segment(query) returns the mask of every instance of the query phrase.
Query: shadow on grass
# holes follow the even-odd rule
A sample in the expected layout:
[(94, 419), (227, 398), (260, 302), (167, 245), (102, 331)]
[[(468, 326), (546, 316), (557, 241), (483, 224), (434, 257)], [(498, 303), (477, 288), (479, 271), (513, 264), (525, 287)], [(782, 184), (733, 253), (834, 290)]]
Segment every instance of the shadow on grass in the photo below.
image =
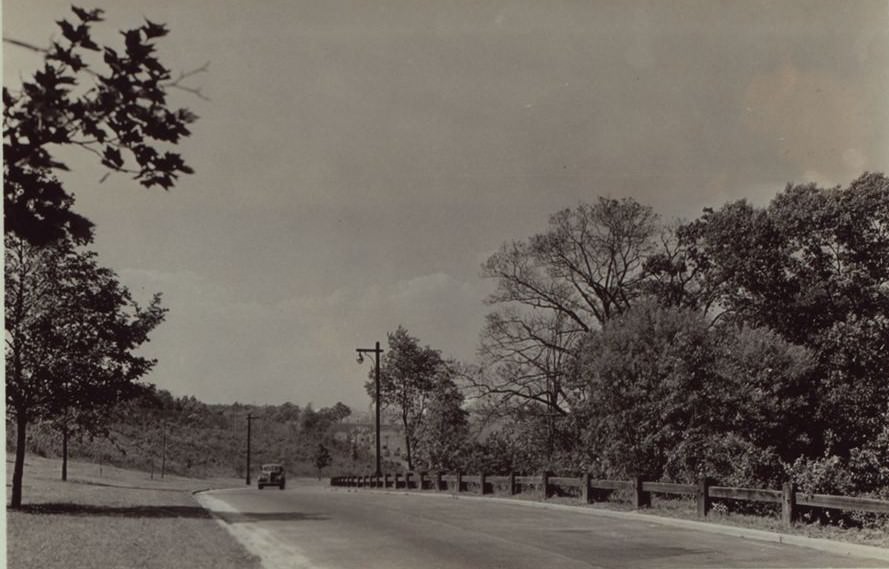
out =
[(201, 507), (193, 506), (112, 506), (66, 503), (41, 503), (39, 504), (26, 504), (20, 508), (9, 511), (40, 515), (100, 516), (138, 518), (211, 518), (210, 514)]
[(92, 481), (84, 480), (69, 480), (69, 483), (112, 488), (130, 489), (156, 491), (163, 492), (174, 492), (181, 493), (188, 491), (184, 489), (138, 486), (122, 484), (112, 484)]
[[(51, 503), (27, 504), (18, 509), (10, 509), (9, 512), (18, 512), (35, 515), (59, 515), (138, 518), (181, 518), (212, 519), (211, 512), (199, 506), (112, 506), (66, 503)], [(230, 524), (266, 521), (322, 521), (329, 518), (319, 514), (296, 512), (244, 513), (212, 512), (212, 514)]]

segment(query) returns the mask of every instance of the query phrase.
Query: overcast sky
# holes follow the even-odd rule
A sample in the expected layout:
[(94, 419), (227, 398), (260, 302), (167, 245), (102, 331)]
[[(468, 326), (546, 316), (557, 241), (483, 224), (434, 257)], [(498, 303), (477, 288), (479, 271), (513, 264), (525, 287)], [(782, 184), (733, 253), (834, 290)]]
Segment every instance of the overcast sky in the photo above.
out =
[[(160, 290), (170, 313), (147, 350), (160, 361), (148, 380), (179, 395), (193, 395), (207, 402), (346, 404), (367, 410), (363, 384), (370, 366), (355, 363), (355, 347), (370, 347), (400, 325), (446, 355), (472, 361), (492, 284), (479, 277), (479, 264), (504, 241), (525, 238), (545, 227), (550, 213), (601, 196), (631, 196), (654, 207), (665, 218), (695, 218), (703, 208), (742, 198), (763, 205), (789, 182), (846, 184), (865, 170), (889, 172), (889, 2), (873, 2), (540, 2), (165, 0), (83, 2), (104, 8), (108, 21), (95, 34), (117, 42), (116, 29), (140, 25), (143, 16), (169, 25), (172, 34), (158, 44), (164, 61), (182, 71), (210, 63), (209, 72), (192, 79), (210, 99), (209, 103), (183, 93), (175, 99), (202, 117), (181, 150), (196, 172), (169, 192), (143, 189), (121, 174), (99, 184), (103, 171), (87, 154), (68, 158), (75, 172), (63, 178), (77, 199), (76, 209), (98, 225), (94, 247), (140, 299)], [(57, 34), (53, 21), (67, 16), (69, 0), (3, 0), (3, 36), (45, 45)], [(11, 88), (40, 62), (32, 53), (4, 45), (4, 82)]]

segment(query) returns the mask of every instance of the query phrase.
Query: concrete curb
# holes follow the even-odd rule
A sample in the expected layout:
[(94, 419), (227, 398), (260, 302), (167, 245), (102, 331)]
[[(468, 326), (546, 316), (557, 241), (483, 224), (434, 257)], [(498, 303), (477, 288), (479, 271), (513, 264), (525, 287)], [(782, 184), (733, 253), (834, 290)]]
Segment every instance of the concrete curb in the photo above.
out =
[[(444, 492), (439, 493), (374, 489), (345, 489), (383, 494), (484, 501), (492, 501), (509, 504), (546, 509), (567, 511), (605, 517), (642, 521), (747, 539), (800, 546), (840, 555), (865, 558), (889, 562), (889, 549), (884, 548), (783, 533), (733, 526), (632, 512), (625, 512), (562, 504), (521, 500), (493, 496), (489, 497), (475, 496), (462, 493)], [(332, 490), (338, 490), (342, 487), (331, 487)]]

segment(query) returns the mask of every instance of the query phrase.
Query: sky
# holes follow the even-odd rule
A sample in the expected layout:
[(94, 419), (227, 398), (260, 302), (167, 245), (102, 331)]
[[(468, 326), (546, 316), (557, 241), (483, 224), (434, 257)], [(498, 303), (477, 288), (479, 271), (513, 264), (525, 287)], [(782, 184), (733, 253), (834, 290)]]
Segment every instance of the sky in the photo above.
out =
[[(371, 347), (399, 325), (446, 356), (473, 361), (493, 284), (480, 276), (480, 264), (504, 242), (523, 239), (545, 229), (551, 213), (602, 197), (631, 197), (653, 207), (665, 220), (697, 218), (702, 209), (742, 198), (763, 206), (788, 183), (846, 184), (865, 171), (889, 172), (889, 1), (627, 2), (280, 0), (84, 0), (83, 6), (105, 8), (107, 21), (95, 28), (95, 37), (120, 43), (119, 29), (138, 26), (145, 18), (168, 25), (172, 33), (157, 44), (162, 61), (184, 72), (209, 63), (208, 72), (188, 78), (209, 100), (176, 91), (172, 100), (201, 116), (180, 152), (196, 171), (171, 190), (145, 189), (120, 173), (100, 183), (104, 171), (88, 154), (65, 153), (71, 171), (61, 178), (76, 197), (76, 210), (96, 223), (95, 250), (140, 300), (160, 291), (170, 312), (144, 351), (159, 361), (147, 380), (179, 396), (192, 395), (208, 403), (331, 405), (338, 401), (365, 411), (370, 403), (363, 386), (371, 365), (355, 363), (355, 349)], [(58, 32), (53, 22), (70, 14), (67, 0), (2, 0), (3, 36), (46, 46)], [(3, 84), (12, 89), (40, 63), (36, 55), (5, 43), (3, 50)]]

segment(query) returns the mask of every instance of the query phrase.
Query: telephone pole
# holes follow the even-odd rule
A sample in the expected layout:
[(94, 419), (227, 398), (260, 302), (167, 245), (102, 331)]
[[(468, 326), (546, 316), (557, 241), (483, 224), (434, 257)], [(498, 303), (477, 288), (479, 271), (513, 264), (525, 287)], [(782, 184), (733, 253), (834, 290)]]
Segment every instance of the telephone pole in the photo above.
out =
[(165, 421), (162, 421), (162, 454), (161, 477), (162, 480), (165, 476), (165, 470), (166, 448), (166, 426)]
[(246, 459), (246, 485), (251, 485), (251, 439), (252, 421), (257, 419), (257, 417), (253, 417), (251, 412), (247, 414), (247, 436)]

